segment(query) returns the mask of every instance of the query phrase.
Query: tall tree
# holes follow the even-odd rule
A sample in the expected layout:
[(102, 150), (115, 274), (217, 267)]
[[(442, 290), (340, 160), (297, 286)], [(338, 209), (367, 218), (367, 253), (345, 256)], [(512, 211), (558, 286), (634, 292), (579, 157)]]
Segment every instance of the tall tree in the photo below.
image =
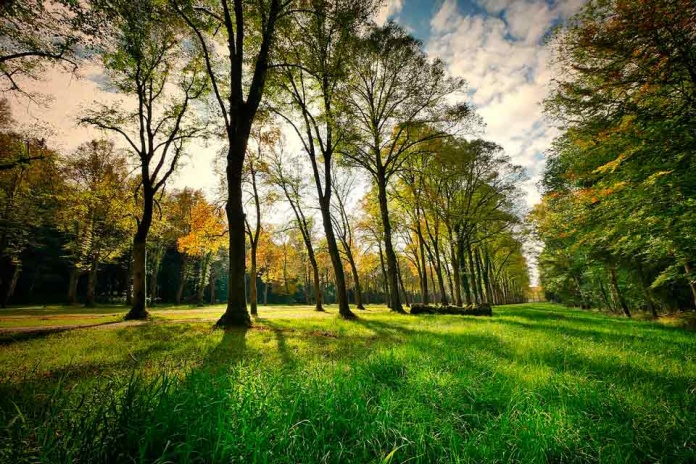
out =
[(285, 61), (278, 75), (279, 85), (284, 90), (282, 99), (289, 99), (289, 103), (276, 110), (292, 128), (300, 139), (311, 164), (328, 250), (332, 263), (340, 315), (345, 318), (355, 318), (349, 306), (344, 270), (331, 218), (332, 176), (333, 158), (340, 144), (345, 141), (345, 122), (339, 121), (342, 116), (338, 110), (341, 98), (339, 90), (347, 81), (349, 47), (353, 36), (358, 33), (378, 4), (369, 0), (314, 0), (309, 2), (304, 12), (296, 18), (297, 29), (283, 43), (282, 55)]
[[(265, 90), (273, 49), (283, 22), (293, 13), (290, 7), (294, 0), (262, 0), (253, 4), (242, 0), (211, 0), (200, 4), (185, 3), (174, 0), (177, 10), (194, 32), (202, 49), (208, 76), (210, 80), (214, 98), (219, 108), (228, 144), (226, 173), (227, 185), (227, 215), (229, 227), (229, 267), (228, 304), (225, 312), (218, 321), (219, 326), (247, 326), (251, 323), (246, 303), (245, 284), (246, 261), (245, 256), (245, 218), (242, 187), (243, 179), (243, 169), (250, 133)], [(215, 36), (223, 37), (225, 51), (219, 54)], [(227, 65), (220, 69), (221, 60)]]
[[(417, 152), (425, 142), (447, 136), (449, 131), (466, 123), (472, 112), (466, 104), (450, 104), (448, 99), (464, 88), (464, 81), (446, 77), (442, 61), (429, 61), (419, 42), (394, 23), (390, 23), (384, 27), (372, 29), (366, 37), (356, 43), (352, 51), (351, 78), (343, 95), (352, 131), (351, 137), (342, 152), (343, 156), (370, 173), (377, 187), (382, 222), (384, 229), (384, 247), (390, 289), (398, 289), (397, 259), (392, 239), (392, 231), (387, 200), (389, 181), (402, 167), (407, 158)], [(397, 291), (392, 291), (391, 311), (404, 312)]]
[(114, 39), (102, 56), (109, 84), (136, 104), (133, 111), (127, 103), (121, 102), (111, 105), (97, 104), (80, 119), (82, 123), (117, 133), (123, 138), (138, 162), (141, 187), (142, 213), (138, 219), (136, 232), (133, 238), (133, 303), (126, 319), (145, 319), (148, 315), (146, 308), (147, 239), (153, 219), (156, 196), (175, 171), (188, 141), (203, 134), (204, 126), (195, 118), (193, 102), (205, 93), (206, 83), (198, 51), (187, 38), (187, 31), (169, 8), (153, 0), (135, 3), (123, 1), (109, 2), (103, 7), (112, 19)]
[(355, 189), (356, 177), (349, 169), (335, 170), (340, 173), (337, 179), (333, 184), (334, 195), (336, 200), (333, 205), (332, 219), (337, 236), (342, 246), (344, 254), (351, 270), (353, 282), (356, 308), (363, 310), (365, 309), (362, 300), (362, 292), (359, 273), (354, 254), (355, 246), (353, 229), (354, 218), (348, 212), (350, 196), (351, 192)]

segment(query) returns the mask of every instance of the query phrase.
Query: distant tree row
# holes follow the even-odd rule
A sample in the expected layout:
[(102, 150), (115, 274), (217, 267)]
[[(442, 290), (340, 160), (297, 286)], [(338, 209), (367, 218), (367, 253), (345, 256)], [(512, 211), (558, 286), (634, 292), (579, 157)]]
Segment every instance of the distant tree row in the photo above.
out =
[(565, 31), (559, 32), (554, 41), (561, 74), (547, 103), (547, 112), (558, 121), (562, 132), (553, 145), (542, 182), (544, 197), (532, 216), (544, 248), (540, 258), (541, 280), (548, 299), (584, 307), (600, 307), (630, 316), (633, 309), (644, 309), (656, 316), (661, 311), (696, 307), (696, 275), (694, 260), (696, 249), (696, 108), (696, 4), (691, 1), (656, 0), (639, 2), (592, 0), (582, 10)]

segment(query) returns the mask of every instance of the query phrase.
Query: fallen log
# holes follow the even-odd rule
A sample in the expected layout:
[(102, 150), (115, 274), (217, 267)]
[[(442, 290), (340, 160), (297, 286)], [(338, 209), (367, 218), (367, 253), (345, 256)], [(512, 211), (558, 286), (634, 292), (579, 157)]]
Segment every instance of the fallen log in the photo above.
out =
[(419, 304), (413, 304), (410, 310), (410, 314), (414, 315), (425, 314), (455, 315), (478, 316), (492, 316), (492, 309), (490, 304), (486, 303), (475, 305), (469, 305), (462, 307), (450, 305), (440, 306), (435, 306)]

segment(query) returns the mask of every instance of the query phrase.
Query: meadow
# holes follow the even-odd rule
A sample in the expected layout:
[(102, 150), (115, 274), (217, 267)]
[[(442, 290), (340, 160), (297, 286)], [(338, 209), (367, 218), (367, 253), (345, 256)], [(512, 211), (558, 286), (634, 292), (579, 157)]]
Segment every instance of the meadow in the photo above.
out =
[[(654, 322), (636, 321), (542, 303), (494, 307), (494, 317), (404, 316), (389, 313), (385, 307), (368, 307), (355, 322), (342, 321), (330, 305), (326, 314), (312, 312), (310, 307), (262, 307), (252, 329), (215, 330), (212, 324), (223, 308), (162, 308), (154, 311), (152, 321), (131, 326), (118, 323), (126, 309), (117, 307), (69, 310), (60, 307), (13, 309), (0, 312), (0, 462), (411, 462), (696, 462), (696, 333)], [(99, 326), (61, 331), (31, 331), (21, 334), (10, 331), (31, 320), (42, 326), (53, 328), (98, 322)]]

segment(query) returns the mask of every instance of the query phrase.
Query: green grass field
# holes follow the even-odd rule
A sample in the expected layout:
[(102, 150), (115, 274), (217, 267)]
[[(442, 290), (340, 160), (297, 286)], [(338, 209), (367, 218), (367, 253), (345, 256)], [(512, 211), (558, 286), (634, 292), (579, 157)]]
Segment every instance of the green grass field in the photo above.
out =
[[(328, 314), (317, 314), (307, 307), (263, 307), (253, 329), (223, 332), (210, 327), (222, 308), (159, 308), (150, 323), (132, 327), (107, 326), (0, 339), (0, 462), (358, 462), (696, 462), (696, 333), (658, 323), (622, 319), (545, 304), (530, 304), (494, 308), (493, 318), (446, 316), (396, 316), (373, 306), (352, 323), (337, 318), (333, 307)], [(36, 308), (0, 312), (0, 328), (9, 329), (9, 317), (53, 318), (53, 326), (68, 325), (65, 308)], [(76, 310), (74, 319), (89, 319), (90, 314), (117, 319), (125, 309)]]

